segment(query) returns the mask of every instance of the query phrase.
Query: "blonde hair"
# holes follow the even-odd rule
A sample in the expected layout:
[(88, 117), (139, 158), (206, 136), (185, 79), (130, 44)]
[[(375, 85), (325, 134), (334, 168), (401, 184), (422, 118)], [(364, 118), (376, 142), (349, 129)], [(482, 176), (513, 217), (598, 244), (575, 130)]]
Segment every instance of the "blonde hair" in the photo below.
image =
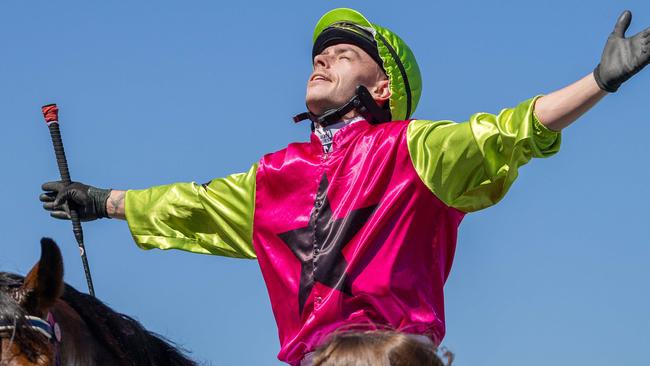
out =
[(380, 330), (358, 332), (354, 331), (336, 332), (314, 352), (313, 366), (450, 366), (454, 356), (449, 352), (445, 352), (444, 356), (447, 360), (447, 365), (438, 357), (436, 348), (432, 343), (428, 344), (409, 334), (392, 331)]

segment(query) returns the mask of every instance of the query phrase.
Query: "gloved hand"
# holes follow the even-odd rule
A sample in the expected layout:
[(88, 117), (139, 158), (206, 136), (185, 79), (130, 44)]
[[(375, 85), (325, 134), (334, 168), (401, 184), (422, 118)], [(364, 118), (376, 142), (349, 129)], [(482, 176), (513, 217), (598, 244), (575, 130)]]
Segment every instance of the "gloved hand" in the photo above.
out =
[(613, 32), (609, 36), (599, 64), (594, 70), (594, 74), (597, 84), (602, 90), (615, 93), (622, 83), (626, 81), (650, 63), (650, 28), (643, 31), (630, 38), (625, 38), (625, 33), (631, 22), (632, 14), (628, 9), (619, 16)]
[(110, 189), (100, 189), (77, 182), (67, 184), (61, 181), (43, 183), (42, 188), (45, 192), (38, 196), (45, 210), (50, 211), (50, 216), (60, 219), (71, 219), (70, 214), (70, 208), (74, 209), (77, 213), (81, 221), (89, 221), (104, 217), (108, 217), (106, 209), (106, 203), (111, 191)]

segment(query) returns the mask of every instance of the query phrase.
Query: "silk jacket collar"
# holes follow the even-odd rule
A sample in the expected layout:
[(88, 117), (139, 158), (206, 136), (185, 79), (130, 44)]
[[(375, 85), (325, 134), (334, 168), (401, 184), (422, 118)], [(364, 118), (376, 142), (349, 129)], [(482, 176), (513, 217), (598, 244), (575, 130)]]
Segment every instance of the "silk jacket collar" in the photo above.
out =
[[(353, 120), (336, 131), (333, 135), (332, 152), (345, 148), (362, 132), (373, 126), (370, 123), (363, 119), (359, 120)], [(318, 135), (312, 132), (310, 136), (310, 145), (314, 148), (317, 153), (322, 153), (322, 143)]]

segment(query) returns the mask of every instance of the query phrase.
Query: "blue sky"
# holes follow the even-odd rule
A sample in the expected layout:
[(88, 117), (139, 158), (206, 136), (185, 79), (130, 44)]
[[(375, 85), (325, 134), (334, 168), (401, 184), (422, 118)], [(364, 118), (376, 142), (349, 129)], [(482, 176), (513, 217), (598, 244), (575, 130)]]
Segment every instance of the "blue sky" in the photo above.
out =
[[(311, 32), (320, 15), (332, 8), (343, 6), (359, 9), (372, 21), (395, 30), (411, 46), (422, 68), (424, 90), (415, 118), (465, 120), (474, 112), (496, 112), (530, 97), (557, 89), (591, 72), (619, 13), (626, 8), (635, 13), (629, 35), (650, 27), (649, 1), (501, 1), (342, 2), (78, 1), (4, 1), (0, 7), (0, 30), (3, 54), (0, 64), (0, 97), (4, 140), (0, 145), (2, 200), (0, 270), (26, 273), (39, 256), (39, 237), (50, 236), (59, 242), (65, 255), (66, 281), (83, 291), (87, 287), (69, 223), (50, 219), (37, 201), (41, 183), (58, 177), (48, 132), (42, 121), (40, 105), (59, 103), (63, 136), (73, 179), (103, 187), (140, 188), (180, 181), (203, 181), (246, 170), (264, 154), (309, 137), (308, 125), (294, 125), (289, 117), (304, 110), (305, 84), (310, 71)], [(645, 70), (564, 132), (562, 151), (553, 158), (530, 162), (501, 204), (467, 217), (461, 226), (454, 268), (446, 286), (447, 336), (443, 343), (457, 355), (457, 365), (546, 365), (549, 361), (561, 364), (644, 364), (650, 357), (650, 321), (648, 199), (650, 70)], [(84, 224), (87, 248), (97, 293), (102, 300), (190, 350), (194, 358), (215, 365), (279, 365), (277, 332), (257, 262), (183, 253), (139, 250), (133, 243), (125, 223), (113, 219)]]

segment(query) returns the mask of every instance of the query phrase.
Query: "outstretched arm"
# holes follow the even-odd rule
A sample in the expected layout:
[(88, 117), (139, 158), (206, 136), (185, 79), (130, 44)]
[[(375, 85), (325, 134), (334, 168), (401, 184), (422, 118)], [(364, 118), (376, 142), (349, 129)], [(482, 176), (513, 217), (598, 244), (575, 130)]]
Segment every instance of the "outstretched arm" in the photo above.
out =
[(613, 32), (609, 36), (600, 61), (594, 72), (574, 83), (564, 88), (549, 94), (537, 100), (534, 112), (539, 121), (551, 130), (559, 131), (568, 126), (592, 107), (609, 92), (616, 92), (621, 84), (637, 73), (650, 63), (650, 27), (632, 37), (625, 38), (625, 33), (631, 23), (632, 15), (630, 11), (624, 11), (618, 19)]
[(534, 108), (534, 112), (539, 121), (548, 128), (555, 131), (560, 131), (572, 123), (585, 113), (604, 97), (608, 93), (598, 87), (593, 73), (586, 76), (580, 80), (568, 86), (544, 96), (537, 100)]
[(214, 179), (205, 184), (187, 183), (178, 183), (153, 187), (142, 190), (130, 190), (125, 193), (124, 203), (120, 202), (118, 193), (115, 195), (118, 210), (122, 209), (126, 216), (130, 231), (137, 245), (144, 249), (177, 249), (200, 253), (242, 258), (255, 258), (255, 252), (253, 246), (253, 226), (255, 203), (256, 182), (258, 163), (252, 165), (248, 172), (233, 174), (223, 178)]
[(232, 174), (224, 178), (214, 179), (207, 184), (185, 183), (177, 183), (140, 190), (130, 190), (126, 191), (98, 188), (77, 182), (67, 183), (59, 181), (45, 183), (42, 187), (45, 192), (40, 195), (43, 206), (54, 218), (70, 220), (70, 208), (74, 208), (82, 222), (108, 217), (127, 220), (132, 235), (137, 245), (144, 249), (178, 249), (201, 253), (243, 258), (256, 258), (252, 242), (252, 232), (255, 202), (257, 162), (246, 173)]

